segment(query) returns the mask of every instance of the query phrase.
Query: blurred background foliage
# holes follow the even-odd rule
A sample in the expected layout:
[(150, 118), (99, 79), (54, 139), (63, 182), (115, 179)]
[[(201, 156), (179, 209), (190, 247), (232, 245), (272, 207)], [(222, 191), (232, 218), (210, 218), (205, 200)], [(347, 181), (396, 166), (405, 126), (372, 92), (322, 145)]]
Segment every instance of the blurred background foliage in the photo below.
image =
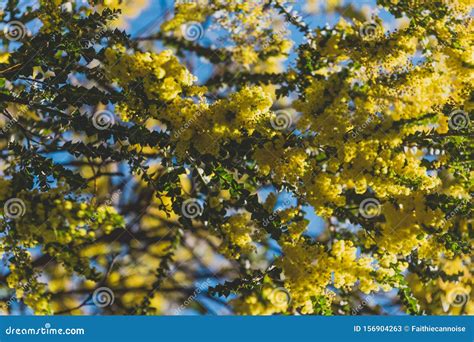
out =
[(1, 164), (0, 311), (5, 314), (301, 314), (332, 315), (387, 314), (473, 314), (472, 289), (472, 75), (473, 62), (471, 2), (461, 0), (297, 1), (254, 1), (52, 0), (26, 1), (1, 1), (2, 44), (0, 54)]

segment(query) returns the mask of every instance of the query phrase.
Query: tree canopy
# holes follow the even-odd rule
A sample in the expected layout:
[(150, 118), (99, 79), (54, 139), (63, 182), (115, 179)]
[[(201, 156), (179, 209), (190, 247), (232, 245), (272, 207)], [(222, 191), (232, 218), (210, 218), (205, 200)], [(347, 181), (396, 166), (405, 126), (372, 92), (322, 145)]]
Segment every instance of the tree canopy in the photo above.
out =
[[(0, 193), (0, 312), (47, 314), (180, 314), (193, 310), (201, 313), (338, 315), (398, 313), (423, 314), (474, 314), (472, 264), (473, 114), (473, 38), (472, 2), (468, 0), (378, 0), (376, 5), (362, 7), (357, 1), (309, 1), (305, 6), (277, 0), (239, 1), (204, 0), (177, 1), (171, 9), (156, 14), (153, 22), (138, 33), (131, 34), (128, 19), (136, 17), (148, 1), (91, 0), (87, 1), (39, 0), (25, 5), (17, 0), (7, 0), (0, 15), (3, 29), (0, 57), (1, 166)], [(314, 25), (310, 17), (320, 10), (338, 19), (332, 24)], [(387, 17), (398, 24), (387, 26)]]

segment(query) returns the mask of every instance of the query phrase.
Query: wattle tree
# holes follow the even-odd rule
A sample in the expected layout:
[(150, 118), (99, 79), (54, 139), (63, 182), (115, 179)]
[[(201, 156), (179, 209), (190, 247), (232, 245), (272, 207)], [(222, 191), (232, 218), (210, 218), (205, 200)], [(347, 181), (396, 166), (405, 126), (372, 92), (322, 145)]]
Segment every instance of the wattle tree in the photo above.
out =
[[(151, 23), (132, 32), (132, 22), (146, 7), (148, 1), (88, 1), (40, 0), (29, 6), (12, 0), (3, 2), (0, 59), (1, 166), (0, 193), (0, 312), (7, 314), (183, 314), (192, 310), (200, 313), (265, 315), (272, 314), (351, 315), (366, 314), (474, 314), (472, 264), (473, 114), (473, 37), (472, 2), (467, 0), (414, 1), (410, 0), (381, 0), (364, 7), (357, 1), (309, 1), (305, 6), (279, 1), (177, 1), (173, 7), (154, 14)], [(311, 19), (324, 14), (334, 23), (325, 25)]]

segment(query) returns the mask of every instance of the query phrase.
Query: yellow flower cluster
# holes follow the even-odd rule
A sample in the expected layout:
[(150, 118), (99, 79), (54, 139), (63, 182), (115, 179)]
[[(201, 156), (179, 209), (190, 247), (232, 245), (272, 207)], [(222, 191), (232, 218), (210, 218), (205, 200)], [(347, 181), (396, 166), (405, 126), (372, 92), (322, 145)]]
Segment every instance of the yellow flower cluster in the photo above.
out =
[[(168, 49), (160, 53), (144, 53), (136, 52), (130, 55), (123, 46), (106, 49), (105, 55), (106, 61), (105, 70), (108, 77), (124, 89), (127, 95), (126, 100), (121, 102), (117, 106), (117, 110), (124, 120), (134, 119), (141, 120), (148, 118), (143, 112), (143, 103), (133, 94), (142, 86), (147, 97), (150, 101), (149, 110), (149, 117), (157, 119), (167, 124), (171, 131), (172, 138), (176, 141), (178, 155), (182, 156), (184, 151), (189, 148), (191, 141), (198, 150), (214, 154), (218, 152), (219, 143), (231, 139), (238, 141), (243, 137), (252, 135), (256, 129), (260, 130), (264, 135), (275, 134), (269, 127), (270, 109), (272, 102), (271, 96), (259, 87), (245, 87), (233, 94), (229, 98), (215, 101), (211, 106), (202, 99), (197, 103), (190, 96), (202, 94), (203, 89), (192, 85), (196, 79)], [(243, 132), (242, 127), (247, 128)]]
[[(119, 52), (125, 59), (118, 58), (117, 49), (108, 49), (108, 74), (128, 90), (142, 77), (147, 98), (168, 102), (164, 108), (151, 104), (152, 117), (166, 123), (179, 156), (183, 158), (190, 149), (217, 157), (220, 147), (229, 142), (240, 143), (252, 136), (262, 138), (262, 143), (254, 146), (251, 156), (257, 175), (270, 178), (275, 186), (291, 186), (299, 197), (314, 207), (316, 213), (326, 219), (353, 205), (352, 195), (375, 198), (380, 203), (374, 214), (370, 233), (364, 222), (356, 237), (364, 248), (376, 251), (372, 256), (359, 256), (353, 241), (336, 239), (329, 250), (302, 237), (307, 221), (292, 221), (298, 210), (292, 209), (278, 213), (288, 225), (288, 235), (280, 241), (284, 256), (277, 261), (285, 273), (285, 286), (294, 298), (293, 306), (305, 313), (313, 312), (312, 298), (323, 295), (329, 303), (328, 286), (353, 290), (357, 288), (366, 293), (388, 289), (399, 284), (394, 280), (395, 272), (407, 268), (404, 260), (416, 251), (421, 258), (440, 264), (444, 258), (454, 256), (440, 240), (430, 236), (427, 229), (435, 229), (439, 233), (450, 233), (453, 222), (446, 224), (444, 211), (428, 203), (429, 196), (441, 194), (470, 200), (469, 192), (463, 185), (450, 183), (449, 156), (438, 156), (432, 165), (445, 168), (446, 178), (426, 165), (426, 153), (406, 143), (406, 139), (414, 134), (447, 133), (451, 130), (445, 106), (467, 109), (473, 107), (467, 100), (472, 89), (472, 21), (461, 24), (447, 15), (431, 25), (419, 25), (412, 20), (395, 32), (385, 33), (379, 20), (374, 21), (375, 31), (364, 32), (364, 23), (354, 20), (353, 25), (342, 18), (332, 31), (321, 29), (316, 31), (314, 41), (320, 61), (308, 75), (302, 75), (301, 95), (291, 105), (298, 113), (295, 125), (304, 142), (297, 147), (288, 143), (288, 134), (270, 127), (273, 89), (246, 85), (225, 98), (209, 103), (202, 98), (191, 98), (194, 78), (168, 51), (160, 54)], [(264, 55), (283, 56), (289, 51), (285, 28), (279, 35), (268, 35), (267, 29), (275, 23), (259, 2), (241, 4), (212, 2), (206, 8), (197, 3), (178, 5), (174, 18), (164, 23), (161, 29), (181, 35), (181, 26), (191, 21), (202, 22), (217, 10), (224, 14), (217, 17), (217, 22), (229, 32), (236, 46), (228, 47), (236, 63), (256, 71), (264, 71), (260, 64)], [(249, 214), (238, 214), (230, 217), (220, 230), (223, 240), (221, 252), (232, 258), (251, 253), (260, 238)], [(266, 313), (282, 312), (258, 299), (269, 297), (268, 288), (236, 301), (241, 312)], [(464, 0), (446, 4), (460, 15), (465, 15), (468, 4)], [(140, 107), (130, 98), (118, 106), (131, 113)], [(413, 62), (421, 50), (425, 51), (423, 61)], [(290, 81), (298, 80), (297, 70), (288, 74)], [(327, 5), (334, 10), (341, 2), (333, 1)], [(212, 207), (220, 207), (219, 199), (212, 198)], [(299, 58), (313, 58), (307, 50)]]
[(291, 303), (291, 297), (287, 291), (283, 288), (274, 286), (271, 284), (264, 284), (262, 288), (257, 291), (255, 291), (244, 297), (240, 297), (231, 301), (232, 304), (237, 314), (256, 315), (269, 315), (286, 313)]
[[(265, 1), (258, 1), (249, 2), (217, 1), (209, 1), (185, 3), (175, 5), (175, 14), (173, 18), (163, 23), (161, 29), (165, 32), (170, 32), (179, 37), (185, 36), (187, 25), (194, 25), (202, 22), (213, 13), (220, 13), (213, 17), (218, 28), (222, 28), (229, 33), (229, 37), (222, 37), (232, 42), (232, 44), (226, 44), (225, 49), (231, 51), (233, 60), (244, 67), (257, 66), (261, 67), (266, 63), (259, 63), (268, 59), (273, 63), (277, 64), (286, 57), (293, 44), (287, 37), (290, 32), (285, 26), (275, 30), (276, 24), (275, 18), (279, 18), (274, 11), (265, 7)], [(202, 31), (205, 29), (195, 27), (196, 30)], [(204, 35), (204, 31), (199, 33)]]
[[(82, 274), (87, 278), (94, 278), (94, 272), (88, 258), (80, 258), (79, 253), (80, 246), (110, 232), (115, 229), (123, 228), (125, 224), (123, 217), (116, 212), (114, 207), (103, 205), (96, 207), (87, 203), (63, 199), (63, 194), (67, 192), (67, 187), (61, 185), (47, 192), (41, 192), (36, 189), (29, 191), (22, 191), (13, 196), (10, 181), (3, 179), (0, 183), (0, 197), (5, 204), (1, 208), (1, 214), (11, 223), (3, 222), (6, 227), (14, 224), (14, 228), (0, 243), (0, 253), (12, 253), (9, 265), (10, 273), (7, 279), (9, 287), (16, 290), (16, 298), (24, 298), (26, 304), (31, 307), (39, 313), (49, 313), (48, 297), (44, 294), (48, 288), (36, 280), (34, 271), (31, 267), (32, 263), (31, 254), (27, 251), (19, 250), (17, 246), (21, 245), (23, 249), (41, 247), (46, 254), (64, 264), (70, 273), (77, 268), (81, 268)], [(66, 249), (60, 246), (69, 246)]]
[(440, 262), (438, 267), (441, 272), (445, 272), (447, 276), (453, 276), (460, 275), (459, 280), (455, 281), (439, 279), (431, 283), (427, 284), (419, 279), (417, 275), (410, 275), (408, 279), (418, 300), (426, 307), (430, 308), (429, 314), (438, 315), (443, 315), (447, 313), (472, 315), (474, 312), (474, 301), (473, 297), (474, 291), (474, 287), (472, 273), (472, 258), (468, 257), (457, 257), (450, 260), (444, 260)]
[(301, 308), (302, 313), (313, 313), (312, 297), (323, 296), (329, 301), (333, 298), (328, 290), (328, 285), (336, 288), (350, 290), (358, 283), (358, 287), (362, 292), (367, 293), (381, 289), (388, 292), (391, 288), (387, 278), (393, 276), (395, 272), (390, 264), (379, 262), (378, 266), (375, 258), (368, 256), (357, 256), (357, 249), (351, 241), (339, 240), (334, 242), (332, 248), (328, 251), (321, 245), (310, 243), (302, 239), (279, 242), (283, 250), (283, 255), (278, 261), (278, 265), (283, 269), (285, 277), (285, 287), (291, 293), (295, 308)]
[[(298, 48), (295, 66), (284, 75), (260, 75), (280, 70), (292, 46), (284, 17), (277, 14), (278, 4), (261, 1), (186, 2), (176, 5), (175, 16), (161, 25), (167, 43), (171, 41), (179, 51), (145, 52), (120, 45), (108, 46), (97, 57), (112, 88), (121, 94), (115, 108), (123, 120), (168, 133), (167, 147), (129, 146), (150, 162), (151, 167), (137, 177), (137, 190), (152, 185), (146, 175), (160, 176), (167, 171), (146, 153), (172, 160), (168, 165), (206, 170), (203, 179), (213, 178), (210, 186), (198, 196), (205, 196), (211, 219), (198, 228), (196, 216), (186, 233), (206, 240), (214, 253), (249, 264), (249, 272), (260, 267), (256, 259), (273, 271), (243, 290), (231, 304), (239, 314), (320, 313), (317, 301), (322, 300), (329, 308), (341, 293), (389, 291), (409, 284), (420, 303), (435, 313), (473, 313), (472, 292), (472, 262), (465, 251), (472, 247), (472, 219), (449, 208), (451, 203), (472, 201), (472, 171), (463, 159), (469, 151), (456, 151), (458, 144), (464, 146), (469, 119), (462, 130), (455, 129), (450, 115), (456, 108), (465, 113), (472, 111), (474, 48), (472, 43), (473, 21), (468, 19), (472, 0), (442, 0), (437, 8), (427, 5), (433, 15), (422, 14), (423, 4), (414, 4), (402, 13), (409, 17), (396, 31), (386, 32), (378, 17), (370, 23), (342, 18), (332, 29), (319, 28)], [(71, 284), (59, 280), (75, 272), (83, 276), (82, 285), (91, 290), (99, 281), (90, 259), (105, 267), (111, 251), (118, 252), (123, 245), (96, 240), (124, 226), (124, 220), (111, 205), (95, 206), (71, 194), (71, 190), (61, 184), (46, 193), (36, 190), (13, 193), (10, 181), (0, 179), (0, 200), (15, 197), (23, 203), (27, 214), (12, 220), (5, 211), (0, 252), (10, 255), (8, 287), (16, 289), (16, 296), (39, 313), (50, 313), (47, 294), (51, 290), (64, 290)], [(177, 197), (201, 191), (192, 187), (190, 174), (180, 174), (189, 184), (157, 190), (151, 206), (139, 223), (142, 238), (160, 242), (148, 248), (143, 260), (149, 264), (136, 270), (126, 260), (120, 272), (112, 270), (107, 281), (111, 286), (146, 287), (156, 280), (150, 269), (157, 270), (174, 242), (165, 239), (172, 225), (181, 228), (182, 214), (174, 211)], [(205, 56), (216, 48), (224, 56), (215, 67), (216, 74), (245, 71), (238, 84), (232, 84), (237, 77), (215, 92), (212, 78), (208, 88), (196, 86), (197, 79), (177, 57), (188, 47)], [(42, 248), (41, 252), (57, 259), (62, 267), (49, 273), (53, 279), (48, 286), (37, 281), (28, 248)], [(249, 204), (238, 192), (256, 194), (266, 186), (293, 193), (299, 203), (293, 207), (275, 208), (277, 197), (273, 192), (264, 203)], [(208, 23), (209, 36), (226, 32), (226, 42), (217, 47), (186, 41), (186, 25)], [(315, 238), (304, 233), (309, 226), (303, 212), (309, 206), (326, 221), (344, 219), (355, 231), (334, 225)], [(60, 1), (41, 1), (42, 33), (48, 33), (61, 23)], [(288, 128), (274, 128), (274, 108), (292, 107)], [(273, 261), (258, 251), (270, 251), (268, 233), (276, 221), (280, 224), (272, 242), (282, 251)], [(236, 168), (222, 155), (225, 148), (240, 152), (244, 146), (250, 151)], [(130, 1), (105, 0), (103, 6), (123, 9), (127, 18), (137, 15)], [(122, 299), (126, 306), (144, 299), (143, 293), (127, 292)], [(404, 0), (379, 0), (390, 11), (410, 3)], [(192, 253), (184, 248), (176, 250), (176, 260), (193, 259)], [(324, 5), (327, 11), (340, 10), (343, 1), (331, 0)], [(189, 275), (178, 271), (175, 277), (185, 285), (193, 285)], [(139, 240), (130, 242), (130, 252), (143, 253)], [(321, 1), (309, 1), (308, 12), (320, 10)], [(159, 294), (150, 299), (155, 309), (164, 304)], [(0, 62), (7, 64), (17, 54), (0, 54)], [(365, 211), (360, 202), (368, 199), (377, 205)], [(284, 81), (258, 86), (268, 76)], [(35, 67), (32, 75), (49, 73), (46, 67)], [(277, 103), (276, 89), (289, 96)], [(262, 228), (257, 220), (266, 210)], [(212, 214), (217, 212), (223, 216), (219, 222)], [(428, 280), (420, 276), (427, 268)], [(229, 191), (229, 177), (234, 183)]]
[(253, 156), (259, 168), (261, 174), (266, 176), (273, 172), (275, 181), (278, 183), (285, 181), (292, 183), (296, 182), (298, 178), (303, 176), (308, 170), (309, 163), (307, 154), (304, 148), (295, 148), (289, 149), (284, 147), (285, 141), (282, 137), (275, 137), (274, 140), (264, 143), (262, 148), (255, 149)]
[(166, 21), (161, 25), (161, 29), (165, 32), (173, 32), (175, 35), (182, 36), (186, 28), (183, 26), (188, 23), (203, 22), (206, 18), (206, 16), (212, 13), (212, 9), (203, 1), (201, 5), (199, 1), (193, 2), (187, 2), (177, 3), (175, 7), (175, 13), (174, 17), (170, 20)]
[(217, 155), (220, 145), (229, 140), (239, 141), (243, 138), (252, 135), (256, 130), (265, 135), (272, 134), (269, 128), (270, 109), (272, 102), (270, 95), (266, 93), (259, 87), (245, 87), (225, 99), (219, 100), (210, 105), (205, 102), (195, 103), (190, 99), (177, 99), (160, 113), (165, 120), (172, 120), (170, 127), (173, 131), (171, 135), (177, 144), (177, 152), (179, 156), (183, 156), (185, 151), (192, 145), (199, 151)]
[(149, 6), (149, 0), (104, 0), (102, 5), (98, 7), (100, 8), (105, 7), (116, 10), (120, 10), (120, 15), (112, 24), (119, 27), (124, 28), (128, 27), (128, 21), (135, 18), (139, 16), (142, 11)]
[(116, 46), (105, 51), (106, 67), (105, 65), (106, 74), (109, 78), (123, 88), (129, 97), (130, 105), (119, 109), (123, 119), (126, 120), (131, 117), (140, 118), (141, 114), (137, 112), (137, 107), (142, 103), (137, 103), (136, 96), (134, 100), (134, 92), (139, 90), (142, 87), (148, 99), (158, 105), (162, 102), (172, 101), (184, 91), (192, 85), (196, 78), (183, 66), (181, 65), (176, 57), (172, 55), (171, 51), (166, 50), (158, 54), (146, 52), (144, 53), (138, 52), (130, 53), (122, 46)]
[(220, 228), (221, 233), (223, 236), (223, 241), (219, 250), (224, 254), (233, 258), (239, 258), (240, 253), (249, 254), (256, 250), (255, 242), (257, 242), (263, 237), (256, 227), (250, 225), (250, 216), (249, 212), (244, 214), (239, 214), (231, 216), (226, 223), (223, 224)]

